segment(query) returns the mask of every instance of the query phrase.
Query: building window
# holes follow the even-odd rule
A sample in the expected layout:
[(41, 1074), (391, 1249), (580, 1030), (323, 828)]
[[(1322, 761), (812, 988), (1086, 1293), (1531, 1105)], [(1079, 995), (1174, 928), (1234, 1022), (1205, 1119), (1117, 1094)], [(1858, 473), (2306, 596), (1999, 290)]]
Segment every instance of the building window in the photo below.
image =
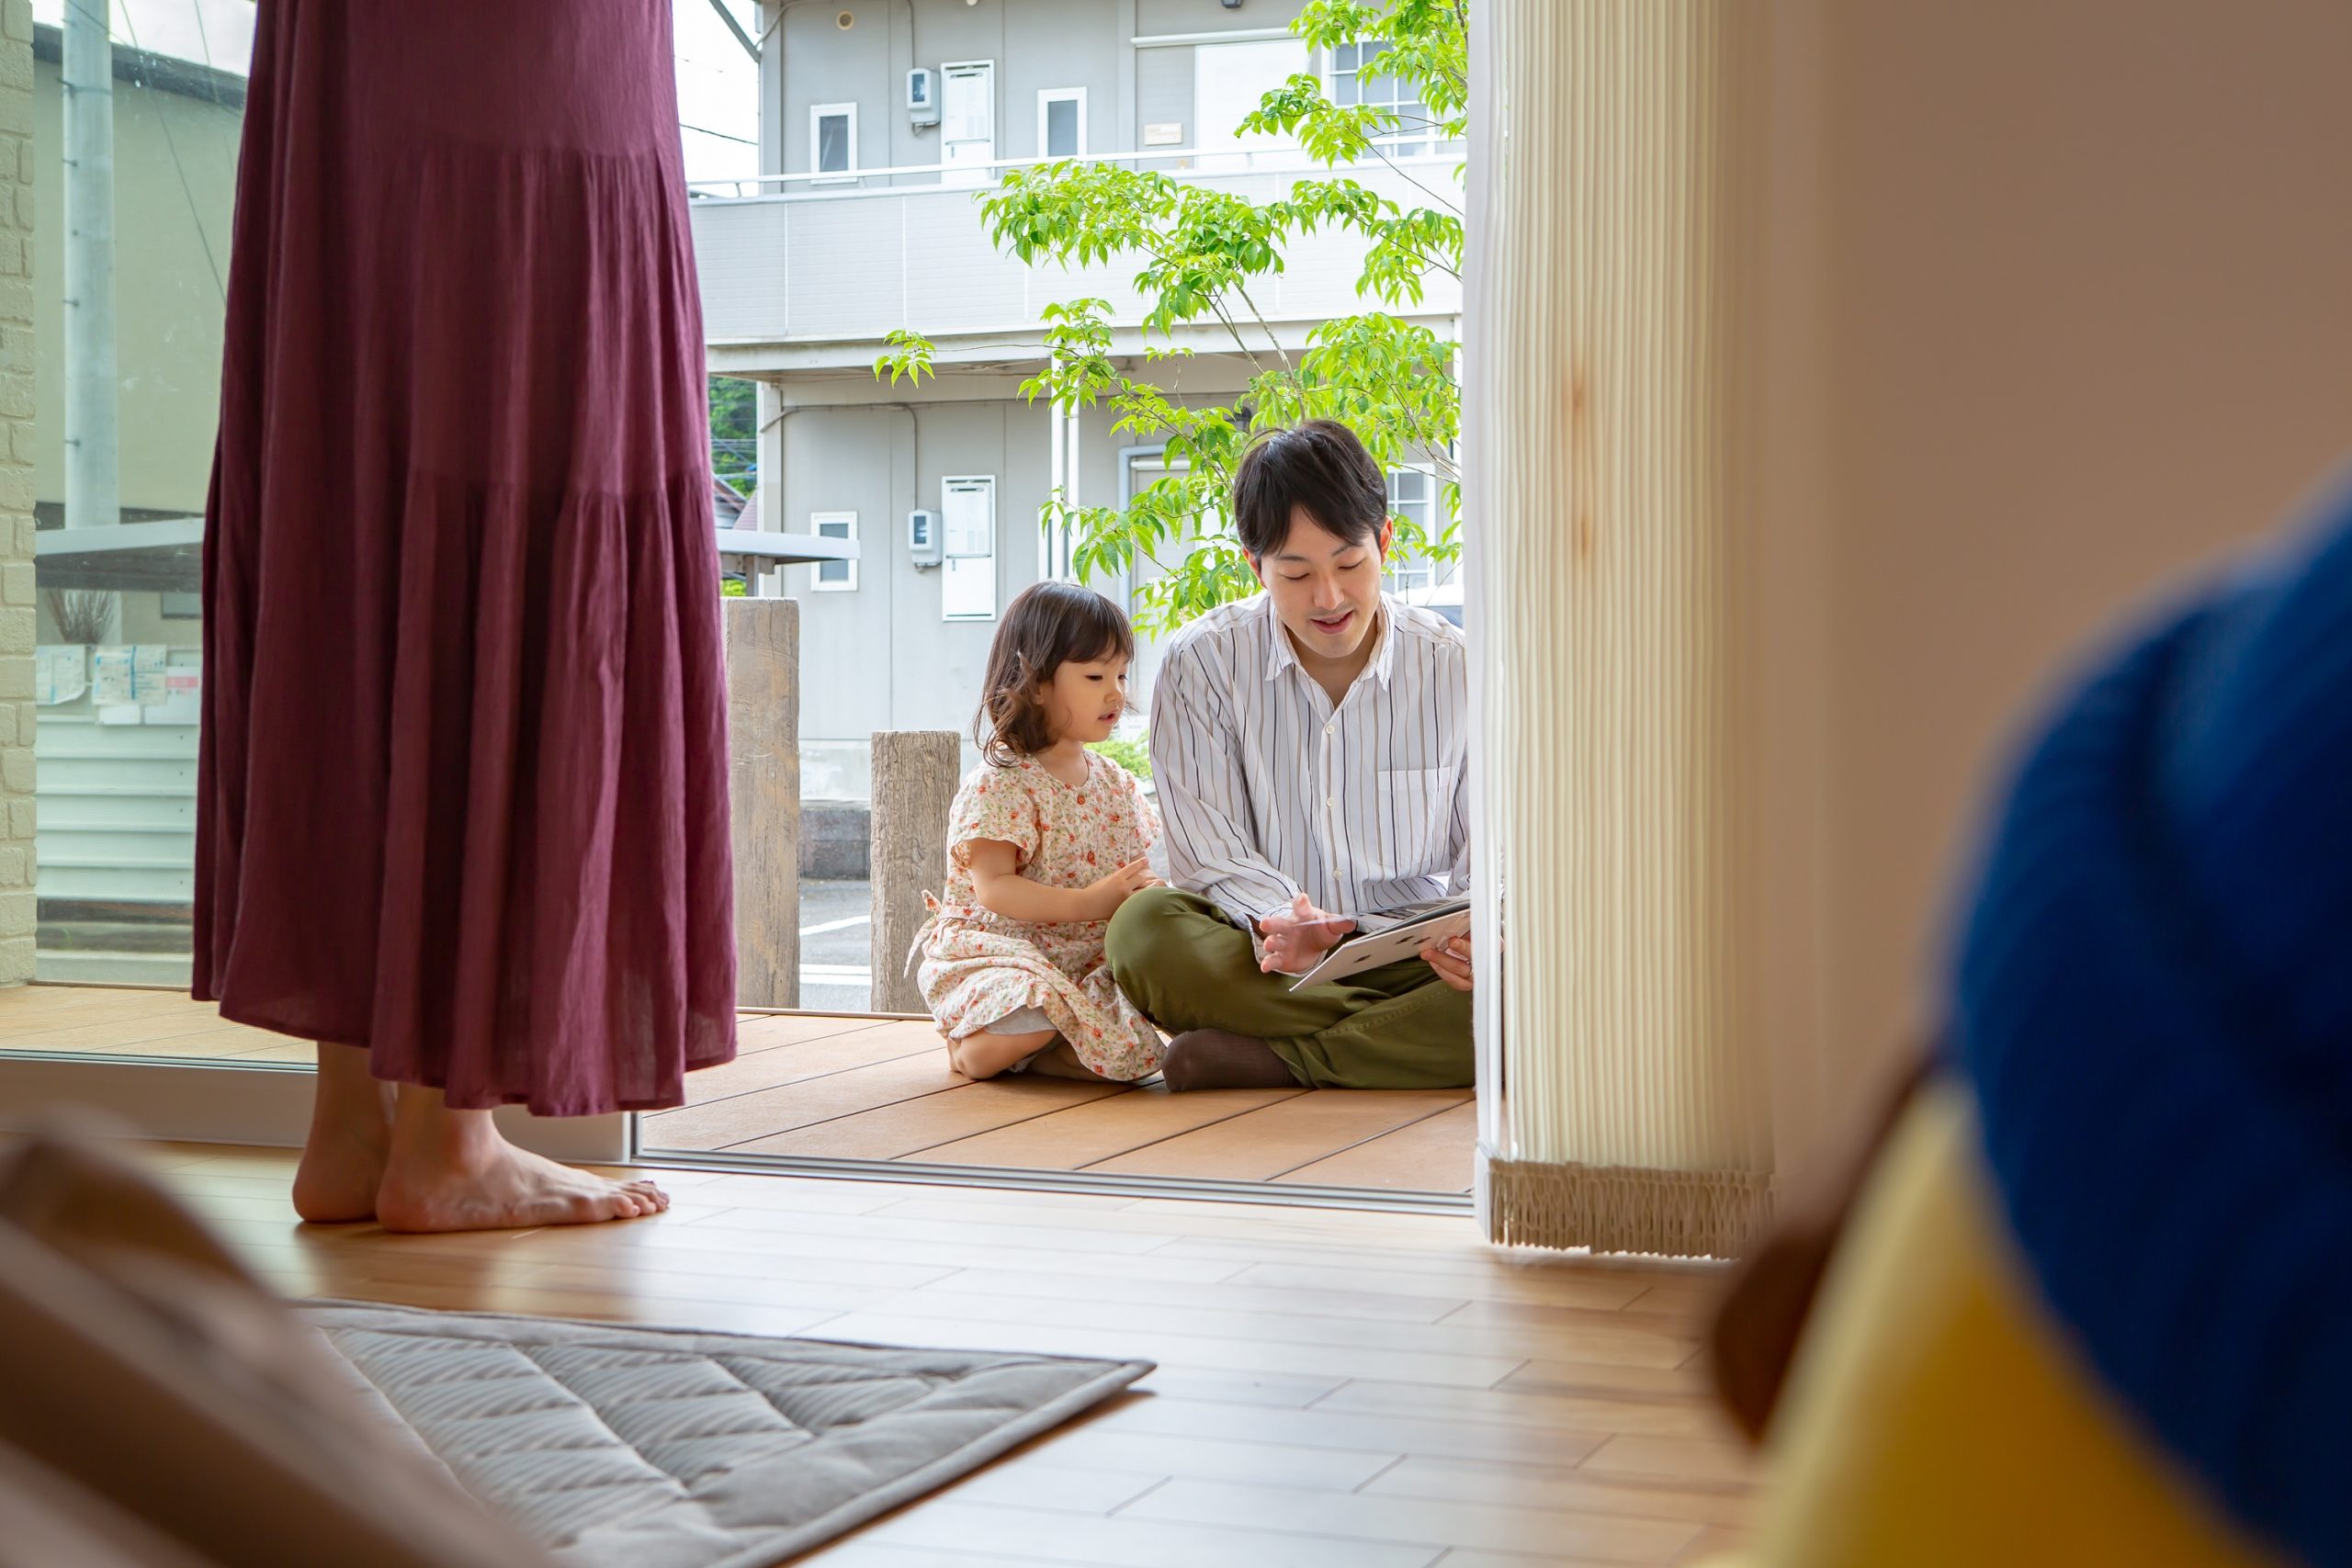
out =
[(1430, 111), (1413, 96), (1413, 86), (1380, 71), (1375, 62), (1387, 46), (1385, 42), (1342, 44), (1334, 47), (1331, 59), (1329, 92), (1334, 102), (1341, 107), (1370, 106), (1393, 111), (1400, 122), (1391, 133), (1378, 139), (1378, 144), (1395, 156), (1408, 156), (1430, 151)]
[[(1429, 471), (1412, 467), (1388, 469), (1387, 479), (1390, 514), (1417, 525), (1424, 541), (1434, 538), (1435, 480)], [(1424, 557), (1409, 555), (1402, 546), (1391, 551), (1386, 580), (1391, 592), (1401, 594), (1433, 587), (1437, 581), (1436, 564)]]
[(820, 175), (852, 175), (857, 166), (856, 127), (856, 106), (853, 104), (813, 105), (810, 109), (810, 173)]
[[(858, 561), (851, 560), (820, 561), (814, 565), (812, 587), (816, 592), (852, 592), (858, 587)], [(820, 538), (854, 541), (858, 537), (857, 514), (854, 512), (811, 513), (811, 533)]]
[(1081, 157), (1086, 152), (1086, 90), (1082, 88), (1043, 89), (1038, 95), (1038, 146), (1040, 157), (1057, 159)]

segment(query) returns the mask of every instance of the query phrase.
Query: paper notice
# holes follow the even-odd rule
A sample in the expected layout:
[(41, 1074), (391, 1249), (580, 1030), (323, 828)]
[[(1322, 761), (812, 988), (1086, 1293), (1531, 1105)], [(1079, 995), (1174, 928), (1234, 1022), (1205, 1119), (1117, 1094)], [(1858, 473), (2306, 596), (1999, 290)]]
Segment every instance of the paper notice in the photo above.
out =
[(135, 702), (134, 649), (130, 646), (107, 645), (94, 648), (91, 651), (93, 700), (102, 706), (131, 704)]
[(38, 648), (35, 660), (36, 702), (40, 705), (56, 705), (79, 700), (89, 689), (88, 649), (81, 645), (56, 645)]
[(166, 671), (170, 649), (163, 645), (138, 645), (133, 648), (132, 701), (143, 707), (160, 707), (167, 699)]

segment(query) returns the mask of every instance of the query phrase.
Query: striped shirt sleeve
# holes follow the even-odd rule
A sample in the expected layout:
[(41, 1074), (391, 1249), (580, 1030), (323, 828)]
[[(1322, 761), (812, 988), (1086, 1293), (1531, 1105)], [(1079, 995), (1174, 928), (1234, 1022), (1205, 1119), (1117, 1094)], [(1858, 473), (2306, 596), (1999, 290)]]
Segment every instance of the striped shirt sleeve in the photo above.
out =
[(1210, 679), (1195, 647), (1172, 650), (1154, 686), (1149, 744), (1166, 836), (1169, 883), (1207, 898), (1244, 926), (1289, 905), (1302, 889), (1260, 853), (1248, 790), (1229, 723), (1219, 723), (1206, 711)]

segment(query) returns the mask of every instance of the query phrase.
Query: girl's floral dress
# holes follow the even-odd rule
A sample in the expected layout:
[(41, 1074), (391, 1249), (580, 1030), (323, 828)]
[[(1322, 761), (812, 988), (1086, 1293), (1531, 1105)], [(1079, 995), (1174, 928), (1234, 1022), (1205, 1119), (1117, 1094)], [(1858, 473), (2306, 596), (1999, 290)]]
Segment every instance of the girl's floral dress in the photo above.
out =
[(967, 778), (954, 802), (949, 829), (947, 886), (922, 942), (919, 985), (942, 1029), (957, 1040), (1031, 1008), (1043, 1012), (1088, 1068), (1106, 1078), (1131, 1082), (1158, 1071), (1165, 1050), (1162, 1037), (1117, 988), (1104, 953), (1107, 920), (1037, 924), (1010, 919), (980, 908), (968, 863), (969, 845), (979, 840), (1015, 845), (1020, 874), (1048, 887), (1079, 889), (1146, 853), (1160, 834), (1156, 813), (1134, 777), (1106, 757), (1089, 751), (1087, 782), (1072, 786), (1028, 757), (1006, 768), (985, 764)]

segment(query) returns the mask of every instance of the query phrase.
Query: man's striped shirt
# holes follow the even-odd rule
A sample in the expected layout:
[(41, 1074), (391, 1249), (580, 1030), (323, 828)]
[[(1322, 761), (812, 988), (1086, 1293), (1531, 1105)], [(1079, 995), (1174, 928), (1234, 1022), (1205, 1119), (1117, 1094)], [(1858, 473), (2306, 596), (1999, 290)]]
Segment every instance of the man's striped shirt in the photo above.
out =
[(1442, 617), (1386, 597), (1376, 653), (1337, 706), (1299, 661), (1266, 593), (1204, 615), (1170, 643), (1155, 683), (1149, 740), (1171, 885), (1205, 897), (1244, 924), (1288, 906), (1297, 892), (1331, 913), (1358, 916), (1468, 889), (1467, 662), (1464, 633)]

